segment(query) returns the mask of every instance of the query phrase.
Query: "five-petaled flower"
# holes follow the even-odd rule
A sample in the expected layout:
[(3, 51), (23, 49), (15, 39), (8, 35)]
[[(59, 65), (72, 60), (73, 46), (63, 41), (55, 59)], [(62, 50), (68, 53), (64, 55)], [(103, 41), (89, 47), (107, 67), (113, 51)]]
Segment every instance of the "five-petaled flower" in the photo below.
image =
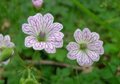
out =
[(102, 55), (104, 52), (103, 45), (103, 41), (99, 40), (99, 34), (98, 34), (95, 32), (91, 32), (88, 28), (84, 28), (82, 32), (80, 29), (77, 29), (74, 34), (74, 37), (76, 42), (71, 42), (66, 46), (68, 47), (66, 47), (69, 52), (67, 55), (68, 58), (72, 60), (75, 60), (76, 59), (79, 65), (82, 66), (90, 66), (92, 65), (94, 61), (98, 61), (100, 57), (99, 55)]
[(56, 48), (61, 48), (63, 45), (63, 40), (64, 34), (61, 32), (60, 32), (63, 27), (63, 25), (57, 22), (53, 23), (54, 19), (54, 17), (49, 13), (48, 13), (43, 16), (42, 14), (38, 13), (36, 15), (32, 16), (31, 15), (28, 19), (28, 23), (24, 23), (22, 26), (22, 29), (24, 33), (30, 35), (26, 37), (25, 40), (25, 46), (28, 47), (33, 47), (34, 50), (43, 50), (43, 49), (48, 53), (54, 53), (56, 52)]
[[(12, 43), (9, 35), (2, 36), (4, 35), (0, 34), (0, 65), (3, 64), (7, 64), (8, 63), (10, 59), (9, 60), (9, 56), (5, 57), (3, 57), (1, 56), (12, 55), (14, 52), (12, 48), (15, 46), (13, 42)], [(3, 58), (6, 58), (4, 62), (3, 60), (2, 64), (1, 62)], [(8, 51), (8, 52), (7, 53), (7, 51)], [(4, 52), (4, 53), (3, 54), (3, 52)], [(5, 53), (7, 54), (4, 54)]]

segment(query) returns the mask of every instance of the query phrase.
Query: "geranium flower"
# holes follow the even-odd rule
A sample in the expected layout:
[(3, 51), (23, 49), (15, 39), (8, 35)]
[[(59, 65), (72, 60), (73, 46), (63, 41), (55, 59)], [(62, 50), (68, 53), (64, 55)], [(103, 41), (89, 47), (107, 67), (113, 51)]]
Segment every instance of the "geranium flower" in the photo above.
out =
[[(12, 43), (9, 35), (2, 36), (4, 35), (0, 34), (0, 56), (4, 56), (2, 55), (4, 50), (8, 48), (9, 50), (9, 48), (13, 48), (15, 46), (13, 42)], [(5, 59), (5, 61), (0, 62), (0, 65), (5, 64), (5, 65), (8, 64), (8, 63), (10, 59), (8, 58), (9, 59)], [(10, 53), (6, 52), (4, 53), (9, 53), (4, 55), (10, 55), (8, 54), (12, 55), (14, 53), (13, 49), (11, 53), (9, 52)], [(0, 57), (1, 58), (2, 58), (4, 57)], [(0, 58), (0, 60), (1, 60), (1, 59)]]
[(91, 32), (88, 28), (84, 28), (82, 32), (80, 29), (77, 29), (74, 34), (74, 37), (76, 42), (71, 42), (66, 46), (68, 47), (66, 47), (69, 52), (67, 55), (68, 58), (72, 60), (75, 60), (76, 59), (79, 65), (82, 66), (88, 66), (92, 65), (94, 61), (98, 61), (100, 57), (99, 55), (102, 55), (104, 52), (103, 45), (103, 41), (99, 40), (99, 34), (98, 34), (95, 32)]
[(33, 47), (34, 50), (43, 50), (43, 49), (48, 53), (54, 53), (56, 52), (56, 48), (61, 48), (63, 45), (63, 40), (64, 34), (61, 32), (60, 31), (63, 27), (63, 25), (57, 22), (53, 23), (54, 19), (54, 17), (49, 13), (48, 13), (43, 16), (41, 15), (43, 14), (37, 13), (36, 15), (32, 16), (31, 15), (28, 19), (28, 23), (24, 23), (22, 26), (22, 29), (25, 34), (30, 35), (26, 37), (25, 40), (25, 46), (31, 48), (29, 47)]

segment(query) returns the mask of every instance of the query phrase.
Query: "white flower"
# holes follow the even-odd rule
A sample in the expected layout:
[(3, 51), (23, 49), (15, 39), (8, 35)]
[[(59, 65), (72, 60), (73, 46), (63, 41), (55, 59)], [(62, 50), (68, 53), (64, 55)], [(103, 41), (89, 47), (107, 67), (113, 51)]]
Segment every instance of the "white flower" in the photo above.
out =
[[(10, 37), (9, 35), (3, 36), (1, 33), (0, 36), (0, 57), (2, 53), (5, 48), (13, 48), (15, 46), (13, 42), (11, 42)], [(5, 65), (8, 64), (8, 63), (10, 59), (7, 60), (2, 62), (1, 61), (0, 65), (5, 64)], [(14, 52), (13, 50), (12, 54)]]
[(60, 32), (63, 27), (62, 24), (61, 24), (57, 22), (53, 23), (54, 19), (54, 17), (49, 13), (48, 13), (43, 16), (41, 15), (43, 14), (37, 13), (36, 15), (32, 16), (31, 15), (28, 19), (28, 23), (24, 23), (22, 26), (22, 29), (24, 33), (30, 35), (26, 37), (25, 40), (25, 46), (31, 48), (29, 47), (33, 47), (34, 50), (43, 50), (43, 49), (48, 53), (54, 53), (56, 52), (56, 48), (61, 48), (63, 45), (63, 40), (64, 34), (61, 32)]
[(74, 34), (74, 37), (76, 42), (71, 42), (66, 46), (68, 47), (66, 47), (69, 52), (67, 55), (68, 58), (72, 60), (75, 60), (76, 59), (79, 65), (82, 66), (88, 66), (92, 65), (94, 61), (98, 61), (100, 57), (99, 55), (102, 55), (104, 52), (103, 45), (103, 41), (99, 40), (99, 35), (95, 32), (91, 32), (88, 28), (84, 28), (82, 32), (80, 29), (77, 29)]

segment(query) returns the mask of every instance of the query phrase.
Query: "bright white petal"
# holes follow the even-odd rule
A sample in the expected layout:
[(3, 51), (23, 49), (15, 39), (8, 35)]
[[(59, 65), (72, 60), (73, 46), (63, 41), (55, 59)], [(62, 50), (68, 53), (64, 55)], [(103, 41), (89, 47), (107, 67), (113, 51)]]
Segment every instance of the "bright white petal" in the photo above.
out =
[(25, 39), (25, 46), (28, 47), (32, 47), (35, 42), (36, 44), (36, 38), (32, 36), (27, 36)]
[(79, 53), (79, 57), (77, 59), (78, 64), (81, 66), (91, 66), (93, 63), (91, 59), (89, 58), (85, 52), (80, 51)]
[(78, 59), (77, 58), (79, 54), (78, 55), (79, 50), (73, 50), (75, 51), (70, 51), (67, 55), (68, 58), (72, 60)]
[(56, 51), (55, 47), (52, 45), (52, 43), (47, 42), (45, 46), (45, 51), (48, 53), (55, 53)]
[(45, 48), (45, 43), (43, 42), (37, 42), (33, 44), (33, 49), (37, 50), (41, 50)]
[(96, 53), (92, 51), (89, 50), (86, 52), (90, 59), (92, 59), (92, 61), (98, 61), (100, 58), (99, 54)]
[(75, 37), (76, 42), (80, 43), (80, 42), (82, 39), (82, 33), (80, 29), (77, 29), (74, 34), (74, 39)]
[(78, 44), (75, 42), (71, 42), (66, 46), (68, 47), (66, 47), (68, 51), (77, 50), (80, 48)]

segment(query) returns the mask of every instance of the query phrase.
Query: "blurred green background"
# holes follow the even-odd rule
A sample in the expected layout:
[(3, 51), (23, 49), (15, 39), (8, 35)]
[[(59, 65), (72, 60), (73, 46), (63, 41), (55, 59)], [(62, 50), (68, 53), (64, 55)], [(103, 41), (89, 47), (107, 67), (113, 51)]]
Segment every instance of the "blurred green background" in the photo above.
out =
[[(66, 46), (70, 41), (74, 41), (73, 35), (74, 31), (78, 28), (82, 29), (86, 27), (90, 28), (91, 31), (94, 31), (99, 33), (101, 37), (101, 40), (105, 41), (104, 42), (104, 46), (105, 52), (103, 56), (101, 56), (101, 58), (99, 62), (93, 64), (93, 66), (88, 68), (81, 68), (83, 69), (78, 71), (71, 68), (63, 68), (55, 66), (41, 65), (36, 65), (35, 67), (40, 73), (39, 75), (36, 71), (35, 74), (37, 74), (38, 81), (39, 81), (43, 84), (120, 84), (120, 0), (44, 0), (44, 4), (40, 10), (36, 10), (33, 6), (31, 0), (0, 0), (0, 32), (4, 34), (4, 35), (9, 34), (11, 37), (16, 46), (16, 48), (20, 56), (23, 60), (29, 60), (27, 59), (34, 60), (39, 60), (39, 59), (56, 61), (57, 62), (69, 64), (74, 66), (78, 66), (77, 65), (76, 61), (72, 61), (70, 60), (66, 57), (67, 53)], [(36, 14), (38, 12), (39, 12), (43, 14), (48, 13), (48, 12), (53, 14), (55, 18), (55, 22), (59, 22), (63, 24), (64, 26), (63, 30), (61, 31), (65, 34), (64, 41), (64, 45), (62, 49), (57, 49), (57, 53), (55, 54), (48, 54), (41, 52), (34, 53), (36, 52), (31, 48), (26, 48), (24, 45), (24, 39), (26, 35), (23, 33), (21, 27), (23, 23), (27, 22), (27, 18)], [(7, 68), (8, 69), (5, 75), (8, 76), (7, 79), (8, 84), (19, 84), (19, 79), (20, 81), (21, 75), (18, 74), (22, 72), (24, 63), (20, 63), (20, 59), (17, 58), (17, 56), (14, 56), (13, 59), (10, 64)]]

